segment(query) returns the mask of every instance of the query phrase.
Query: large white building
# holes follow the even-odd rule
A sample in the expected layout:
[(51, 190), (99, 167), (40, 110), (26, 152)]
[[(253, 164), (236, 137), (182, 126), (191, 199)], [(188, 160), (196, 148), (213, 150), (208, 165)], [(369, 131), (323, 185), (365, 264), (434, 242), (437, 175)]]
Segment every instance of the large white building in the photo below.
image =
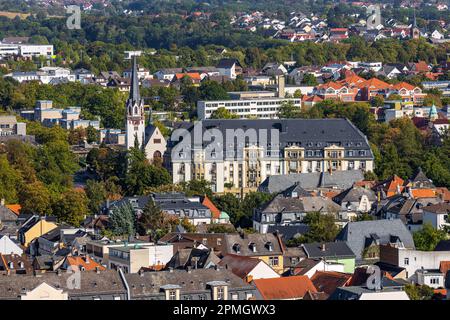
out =
[(366, 138), (355, 126), (345, 119), (313, 119), (267, 120), (205, 120), (195, 123), (182, 123), (180, 131), (175, 132), (169, 144), (170, 152), (170, 166), (174, 183), (204, 179), (211, 182), (213, 192), (229, 192), (237, 194), (253, 191), (269, 176), (296, 173), (346, 171), (351, 170), (372, 171), (374, 158)]
[(42, 56), (47, 58), (51, 58), (54, 54), (54, 49), (53, 45), (48, 45), (26, 44), (10, 44), (0, 43), (0, 57), (13, 56), (19, 56), (29, 58)]
[(198, 118), (202, 120), (210, 118), (214, 111), (222, 107), (234, 114), (236, 114), (241, 118), (249, 118), (272, 119), (277, 119), (281, 106), (288, 101), (292, 101), (295, 107), (301, 108), (301, 98), (288, 98), (271, 97), (267, 98), (254, 98), (234, 100), (203, 101), (197, 101), (197, 108)]

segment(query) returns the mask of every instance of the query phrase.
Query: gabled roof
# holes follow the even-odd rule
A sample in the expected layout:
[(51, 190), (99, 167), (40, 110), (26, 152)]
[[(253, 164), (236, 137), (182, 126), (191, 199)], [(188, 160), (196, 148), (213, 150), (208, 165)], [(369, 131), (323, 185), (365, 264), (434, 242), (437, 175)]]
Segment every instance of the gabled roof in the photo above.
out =
[(18, 216), (20, 214), (21, 206), (20, 204), (8, 204), (10, 205), (5, 205), (5, 207), (9, 209), (13, 212)]
[(212, 216), (212, 218), (217, 219), (219, 219), (221, 216), (221, 212), (207, 196), (205, 195), (201, 203), (206, 207), (210, 209)]
[(406, 82), (402, 82), (392, 85), (392, 87), (394, 90), (398, 90), (405, 89), (409, 91), (414, 90), (416, 88), (415, 86), (410, 84)]
[(83, 257), (79, 256), (69, 256), (66, 258), (67, 266), (69, 266), (76, 267), (82, 269), (80, 270), (87, 271), (97, 270), (103, 271), (107, 269), (89, 257), (87, 256)]
[[(228, 253), (234, 254), (238, 254), (242, 256), (251, 256), (256, 257), (261, 256), (282, 255), (284, 251), (284, 248), (280, 238), (278, 236), (269, 233), (265, 234), (253, 233), (255, 234), (225, 234), (226, 250), (223, 254)], [(252, 243), (256, 247), (256, 251), (253, 251), (250, 247)], [(236, 250), (238, 245), (240, 250)], [(270, 250), (270, 245), (272, 246), (272, 250)]]
[(250, 272), (260, 263), (266, 263), (261, 260), (257, 258), (253, 258), (231, 254), (226, 254), (219, 263), (219, 265), (231, 270), (234, 274), (243, 279), (245, 279)]
[(439, 204), (430, 205), (423, 208), (424, 211), (436, 214), (449, 214), (450, 212), (450, 204), (448, 203), (437, 203)]
[(264, 300), (274, 300), (297, 299), (302, 299), (308, 291), (316, 293), (317, 291), (310, 279), (306, 276), (301, 275), (295, 276), (276, 278), (266, 279), (258, 279), (253, 281), (254, 284)]
[(377, 199), (376, 195), (375, 194), (372, 190), (361, 187), (356, 186), (352, 186), (352, 187), (344, 191), (338, 195), (332, 198), (334, 199), (332, 200), (339, 204), (345, 203), (348, 202), (358, 202), (360, 201), (362, 196), (367, 196), (368, 200), (371, 201), (376, 201)]
[(18, 219), (18, 215), (16, 213), (6, 206), (4, 206), (0, 205), (0, 221), (7, 222), (11, 221), (15, 221)]
[(397, 237), (403, 244), (407, 248), (415, 249), (415, 248), (411, 233), (400, 219), (395, 219), (393, 220), (375, 220), (369, 221), (349, 222), (340, 232), (336, 238), (339, 241), (345, 241), (356, 256), (357, 261), (362, 258), (362, 253), (365, 247), (366, 239), (376, 235), (379, 239), (380, 244), (389, 244), (393, 236)]
[(297, 183), (303, 188), (309, 190), (315, 189), (319, 187), (330, 188), (345, 189), (350, 187), (357, 181), (362, 181), (364, 177), (363, 173), (358, 170), (350, 170), (346, 171), (337, 171), (332, 173), (326, 172), (321, 173), (319, 172), (305, 173), (282, 175), (274, 175), (267, 177), (259, 187), (258, 189), (260, 192), (273, 193), (278, 193)]
[(242, 67), (238, 60), (236, 59), (231, 58), (227, 58), (225, 59), (221, 59), (216, 67), (218, 68), (222, 68), (226, 69), (228, 68), (232, 68), (235, 64), (241, 67)]
[(352, 275), (344, 273), (332, 271), (316, 271), (316, 273), (311, 277), (311, 281), (319, 292), (323, 292), (328, 295), (330, 295), (339, 287), (345, 286), (351, 279)]
[(303, 249), (304, 247), (305, 252), (310, 259), (324, 258), (353, 258), (356, 256), (346, 243), (341, 241), (336, 242), (325, 242), (321, 243), (317, 242), (313, 243), (306, 243), (302, 244)]

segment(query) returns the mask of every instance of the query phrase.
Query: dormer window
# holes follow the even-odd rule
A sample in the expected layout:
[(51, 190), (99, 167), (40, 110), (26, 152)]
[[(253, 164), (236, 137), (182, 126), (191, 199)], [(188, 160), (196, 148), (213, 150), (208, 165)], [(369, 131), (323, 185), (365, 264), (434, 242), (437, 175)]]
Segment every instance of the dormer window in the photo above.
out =
[(236, 243), (233, 245), (233, 249), (236, 253), (240, 253), (240, 244)]
[(255, 253), (256, 252), (257, 252), (256, 248), (256, 244), (252, 242), (249, 244), (249, 246), (250, 250)]
[(272, 241), (271, 243), (270, 241), (266, 243), (266, 246), (269, 251), (273, 251), (273, 246)]
[(9, 269), (14, 269), (14, 264), (11, 260), (9, 263)]

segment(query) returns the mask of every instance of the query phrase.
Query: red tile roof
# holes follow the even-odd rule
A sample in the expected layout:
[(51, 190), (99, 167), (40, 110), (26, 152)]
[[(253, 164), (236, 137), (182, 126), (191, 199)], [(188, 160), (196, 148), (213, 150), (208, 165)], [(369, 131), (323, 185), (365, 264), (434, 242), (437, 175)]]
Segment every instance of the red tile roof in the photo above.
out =
[(432, 189), (412, 189), (411, 192), (414, 198), (432, 198), (437, 196), (435, 191)]
[(344, 273), (332, 271), (317, 271), (311, 278), (311, 280), (318, 291), (323, 292), (330, 296), (338, 287), (344, 286), (349, 282), (353, 275)]
[(21, 206), (20, 204), (11, 204), (9, 205), (5, 205), (5, 207), (6, 207), (11, 210), (11, 211), (17, 215), (19, 215), (20, 214)]
[(445, 275), (450, 269), (450, 261), (441, 261), (440, 264), (440, 269), (439, 267), (440, 272), (444, 274)]
[(85, 271), (89, 271), (96, 270), (96, 268), (100, 268), (98, 269), (102, 271), (107, 269), (106, 268), (102, 266), (89, 257), (73, 256), (68, 256), (67, 259), (67, 264), (71, 266), (78, 266), (79, 268), (83, 267)]
[(294, 276), (277, 278), (265, 279), (259, 279), (253, 281), (264, 300), (273, 300), (296, 299), (302, 299), (308, 291), (315, 293), (317, 292), (316, 288), (308, 277), (300, 275), (301, 276)]
[(212, 214), (212, 218), (217, 219), (221, 218), (220, 217), (221, 212), (207, 196), (205, 195), (203, 199), (202, 204), (208, 208), (209, 208)]

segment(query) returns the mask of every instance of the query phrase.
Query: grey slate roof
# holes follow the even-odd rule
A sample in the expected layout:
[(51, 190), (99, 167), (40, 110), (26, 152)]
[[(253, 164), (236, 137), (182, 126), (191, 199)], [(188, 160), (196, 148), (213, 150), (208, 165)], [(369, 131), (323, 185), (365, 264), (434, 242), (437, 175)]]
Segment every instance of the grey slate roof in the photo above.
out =
[(4, 206), (0, 205), (0, 221), (2, 222), (6, 222), (6, 221), (10, 222), (15, 221), (18, 219), (17, 215), (11, 210), (8, 208)]
[(318, 196), (301, 198), (286, 198), (278, 196), (272, 200), (263, 208), (262, 213), (269, 213), (292, 212), (314, 212), (318, 211), (326, 213), (327, 212), (339, 212), (341, 209), (341, 207), (332, 201), (330, 199)]
[(352, 186), (355, 182), (364, 180), (364, 174), (358, 170), (350, 170), (348, 171), (336, 171), (331, 174), (327, 172), (321, 173), (320, 172), (306, 173), (283, 175), (274, 175), (270, 176), (264, 180), (258, 189), (259, 192), (272, 193), (278, 193), (297, 183), (303, 188), (309, 190), (315, 189), (320, 187), (327, 188), (335, 187), (339, 189), (346, 189)]
[(378, 199), (377, 198), (374, 191), (358, 186), (352, 186), (352, 187), (342, 192), (334, 197), (333, 196), (333, 201), (334, 201), (339, 204), (341, 204), (347, 202), (358, 202), (360, 201), (362, 196), (366, 195), (370, 202), (371, 201), (375, 201)]
[(317, 242), (313, 243), (306, 243), (301, 245), (304, 249), (309, 259), (326, 258), (351, 258), (356, 256), (353, 252), (345, 242), (328, 242), (322, 243)]
[(131, 299), (142, 299), (147, 297), (164, 296), (163, 286), (174, 285), (179, 286), (181, 295), (188, 293), (194, 293), (211, 292), (207, 284), (216, 281), (225, 281), (231, 288), (250, 289), (254, 288), (235, 275), (230, 270), (222, 269), (196, 269), (189, 272), (184, 270), (179, 270), (155, 272), (146, 272), (139, 274), (124, 274), (130, 290)]
[[(221, 252), (224, 254), (228, 253), (232, 254), (236, 254), (244, 256), (254, 256), (277, 255), (281, 255), (283, 251), (282, 245), (279, 240), (278, 237), (273, 234), (260, 234), (256, 233), (254, 234), (246, 234), (243, 236), (239, 234), (225, 234), (226, 252)], [(256, 252), (253, 252), (250, 248), (250, 244), (256, 244)], [(268, 243), (271, 243), (273, 247), (272, 251), (269, 250)], [(236, 245), (240, 245), (239, 254), (236, 250)]]
[(95, 271), (85, 271), (80, 278), (80, 289), (67, 289), (67, 279), (73, 273), (63, 272), (59, 275), (53, 272), (48, 272), (36, 275), (13, 275), (0, 277), (0, 300), (11, 299), (16, 299), (23, 293), (34, 289), (44, 282), (56, 289), (61, 289), (69, 294), (69, 298), (102, 294), (126, 294), (126, 290), (118, 273), (114, 270), (101, 271), (98, 275)]
[(313, 195), (301, 187), (298, 183), (295, 184), (289, 187), (285, 190), (282, 193), (284, 197), (293, 197), (295, 194), (296, 196), (297, 197), (309, 197)]
[(306, 234), (309, 230), (309, 226), (305, 224), (296, 224), (294, 225), (283, 226), (275, 225), (269, 225), (268, 228), (267, 232), (269, 233), (273, 233), (278, 232), (281, 237), (284, 241), (290, 240), (301, 235)]
[(365, 247), (366, 239), (377, 237), (380, 244), (386, 244), (390, 242), (393, 237), (398, 237), (405, 247), (414, 249), (414, 242), (411, 234), (404, 224), (400, 219), (395, 219), (393, 220), (377, 220), (369, 221), (349, 222), (340, 232), (336, 238), (339, 241), (345, 241), (347, 244), (355, 254), (357, 260), (362, 259), (362, 253)]

